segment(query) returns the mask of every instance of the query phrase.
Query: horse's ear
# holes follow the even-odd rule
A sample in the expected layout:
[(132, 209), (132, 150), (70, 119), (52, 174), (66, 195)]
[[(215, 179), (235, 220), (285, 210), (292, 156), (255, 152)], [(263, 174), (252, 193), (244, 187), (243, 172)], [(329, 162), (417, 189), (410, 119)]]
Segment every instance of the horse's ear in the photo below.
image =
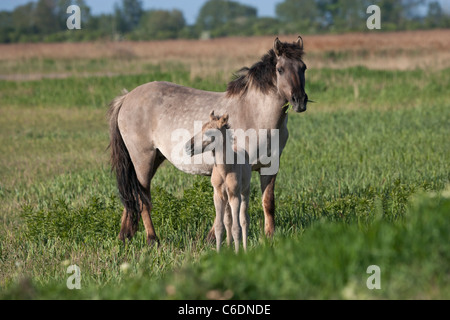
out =
[(303, 40), (301, 36), (298, 36), (298, 38), (295, 43), (302, 49), (303, 49)]
[(280, 56), (280, 51), (282, 43), (281, 42), (277, 36), (275, 40), (274, 39), (273, 49), (274, 51), (277, 56)]
[(209, 116), (211, 121), (216, 120), (214, 113), (214, 110), (211, 111)]

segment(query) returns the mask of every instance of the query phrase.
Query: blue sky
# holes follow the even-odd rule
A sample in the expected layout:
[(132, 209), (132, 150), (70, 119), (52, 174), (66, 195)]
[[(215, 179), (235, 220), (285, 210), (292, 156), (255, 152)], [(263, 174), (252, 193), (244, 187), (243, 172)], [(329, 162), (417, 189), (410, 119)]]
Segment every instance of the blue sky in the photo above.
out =
[[(201, 7), (208, 0), (142, 0), (145, 9), (172, 9), (176, 8), (182, 11), (188, 24), (193, 24)], [(283, 0), (238, 0), (238, 2), (249, 5), (257, 8), (259, 16), (265, 16), (274, 17), (276, 4), (285, 1)], [(85, 0), (94, 15), (102, 13), (108, 13), (112, 12), (115, 3), (122, 2), (119, 0)], [(11, 11), (17, 6), (36, 0), (0, 0), (0, 10), (6, 10)], [(439, 0), (444, 10), (448, 13), (450, 13), (450, 0)]]
[[(200, 9), (207, 0), (142, 0), (143, 5), (145, 10), (152, 9), (181, 9), (188, 24), (193, 24), (195, 21), (198, 13)], [(266, 16), (275, 17), (275, 8), (277, 3), (283, 2), (283, 0), (239, 0), (238, 2), (249, 5), (257, 8), (259, 16)], [(112, 12), (115, 3), (120, 3), (120, 0), (86, 0), (86, 2), (91, 9), (92, 14), (96, 15), (102, 13), (108, 13)], [(0, 0), (0, 10), (6, 10), (10, 11), (19, 6), (35, 0)]]

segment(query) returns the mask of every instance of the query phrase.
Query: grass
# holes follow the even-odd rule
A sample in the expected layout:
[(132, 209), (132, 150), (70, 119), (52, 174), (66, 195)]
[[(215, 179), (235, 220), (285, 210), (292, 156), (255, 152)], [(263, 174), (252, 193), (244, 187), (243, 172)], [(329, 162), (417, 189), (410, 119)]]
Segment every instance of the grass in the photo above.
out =
[[(448, 189), (442, 194), (428, 193), (414, 196), (402, 222), (394, 222), (383, 219), (383, 210), (379, 207), (374, 220), (368, 225), (318, 220), (301, 235), (280, 236), (269, 242), (255, 244), (248, 253), (236, 255), (230, 249), (219, 255), (203, 247), (201, 256), (187, 256), (184, 261), (173, 261), (171, 266), (175, 271), (160, 269), (171, 260), (173, 247), (166, 245), (157, 250), (133, 243), (126, 247), (117, 246), (106, 240), (95, 249), (98, 256), (108, 253), (108, 263), (103, 263), (108, 275), (101, 274), (96, 276), (82, 274), (83, 286), (80, 291), (70, 291), (56, 279), (65, 278), (64, 271), (69, 263), (65, 256), (51, 258), (63, 261), (56, 269), (54, 278), (43, 283), (22, 281), (4, 294), (2, 298), (82, 299), (218, 299), (225, 297), (236, 299), (403, 299), (419, 299), (448, 298), (450, 293), (448, 264), (450, 257), (448, 229), (450, 215), (450, 198)], [(97, 270), (102, 262), (94, 259), (84, 246), (75, 243), (72, 250), (86, 254), (78, 264), (82, 270)], [(367, 267), (374, 264), (380, 267), (380, 290), (369, 290), (366, 284), (368, 278)], [(52, 248), (59, 245), (59, 240), (46, 245)], [(189, 248), (189, 252), (196, 252), (195, 248)], [(27, 248), (32, 252), (38, 248)]]
[[(282, 157), (276, 189), (277, 227), (274, 239), (267, 242), (263, 235), (263, 217), (257, 173), (253, 174), (250, 207), (250, 253), (236, 256), (230, 251), (218, 256), (205, 239), (214, 217), (212, 190), (208, 178), (191, 176), (180, 172), (169, 164), (163, 166), (153, 180), (153, 220), (162, 244), (157, 248), (147, 247), (142, 225), (135, 239), (123, 245), (117, 238), (122, 208), (108, 163), (106, 105), (124, 87), (129, 89), (153, 79), (171, 81), (207, 90), (225, 90), (224, 82), (215, 77), (195, 78), (181, 64), (165, 68), (150, 66), (143, 74), (123, 76), (55, 79), (24, 82), (0, 81), (0, 155), (0, 298), (88, 298), (140, 298), (199, 299), (226, 296), (234, 299), (295, 298), (449, 298), (449, 250), (448, 246), (449, 208), (449, 146), (450, 100), (445, 91), (450, 81), (448, 71), (375, 71), (362, 68), (307, 70), (307, 93), (315, 102), (305, 114), (289, 114), (290, 138)], [(367, 267), (372, 264), (380, 265), (382, 275), (382, 290), (371, 291), (365, 285)], [(82, 272), (82, 290), (72, 292), (66, 288), (67, 266), (77, 264)]]

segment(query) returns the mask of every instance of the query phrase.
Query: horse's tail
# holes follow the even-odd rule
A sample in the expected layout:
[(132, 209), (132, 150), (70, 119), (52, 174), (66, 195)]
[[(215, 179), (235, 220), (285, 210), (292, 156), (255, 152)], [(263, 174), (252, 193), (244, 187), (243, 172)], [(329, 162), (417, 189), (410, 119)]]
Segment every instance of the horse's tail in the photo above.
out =
[(128, 93), (125, 89), (123, 95), (116, 97), (110, 104), (108, 115), (110, 123), (110, 142), (112, 171), (115, 171), (120, 198), (128, 215), (136, 228), (139, 218), (141, 210), (142, 212), (141, 204), (149, 206), (150, 202), (149, 196), (138, 180), (134, 166), (132, 162), (128, 151), (124, 142), (118, 126), (118, 118), (119, 112)]

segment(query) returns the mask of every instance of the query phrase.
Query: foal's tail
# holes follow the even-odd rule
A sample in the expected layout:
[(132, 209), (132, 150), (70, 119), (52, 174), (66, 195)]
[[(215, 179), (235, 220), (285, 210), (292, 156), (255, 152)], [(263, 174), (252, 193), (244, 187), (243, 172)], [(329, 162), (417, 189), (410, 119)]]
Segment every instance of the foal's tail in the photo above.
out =
[(128, 93), (125, 89), (122, 95), (117, 97), (111, 102), (108, 114), (110, 123), (110, 138), (111, 160), (112, 170), (115, 171), (120, 197), (128, 216), (136, 228), (142, 208), (140, 204), (150, 206), (150, 200), (148, 194), (142, 186), (137, 178), (136, 172), (128, 151), (124, 142), (118, 126), (118, 115), (126, 96)]

